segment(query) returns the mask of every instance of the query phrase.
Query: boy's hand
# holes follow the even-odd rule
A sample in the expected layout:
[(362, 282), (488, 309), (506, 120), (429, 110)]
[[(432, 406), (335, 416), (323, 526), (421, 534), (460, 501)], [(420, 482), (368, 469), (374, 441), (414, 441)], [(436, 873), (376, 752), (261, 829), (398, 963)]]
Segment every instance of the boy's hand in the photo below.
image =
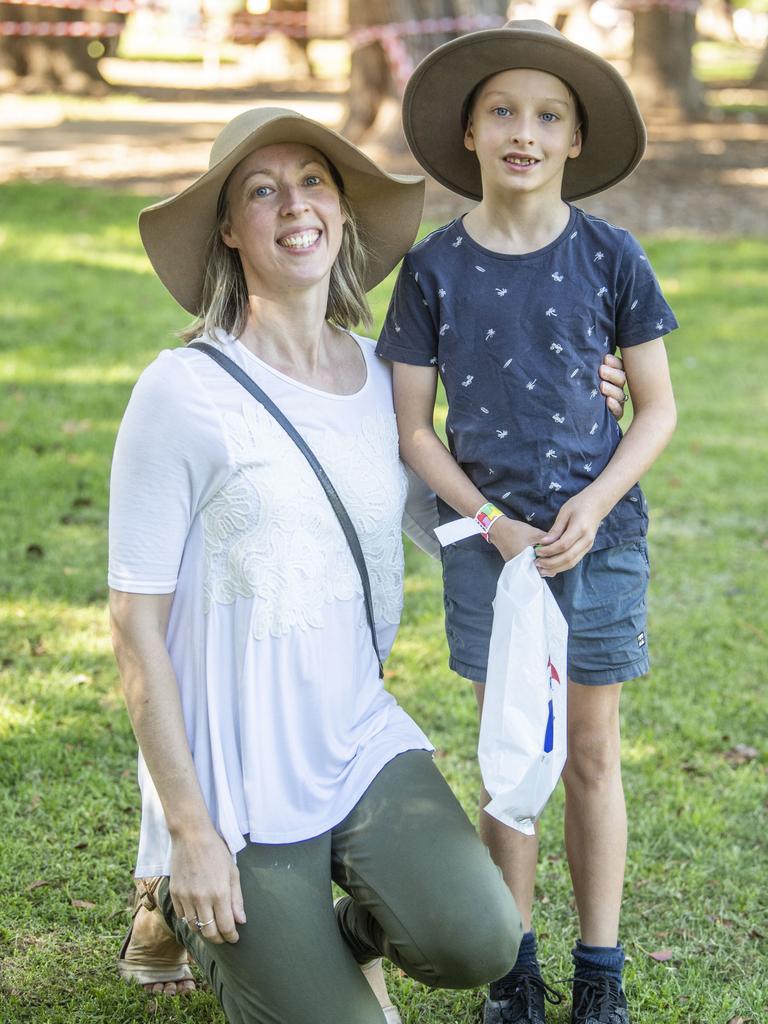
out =
[(545, 536), (543, 531), (524, 523), (502, 516), (495, 521), (488, 535), (490, 542), (494, 544), (506, 562), (515, 557), (527, 547), (540, 542)]
[(627, 398), (625, 390), (627, 378), (621, 359), (607, 352), (598, 371), (601, 379), (600, 392), (605, 397), (608, 410), (618, 421), (623, 417)]
[(536, 566), (542, 576), (550, 577), (575, 566), (592, 547), (597, 530), (606, 510), (591, 496), (588, 488), (566, 501), (561, 508), (550, 531), (539, 540), (536, 555)]

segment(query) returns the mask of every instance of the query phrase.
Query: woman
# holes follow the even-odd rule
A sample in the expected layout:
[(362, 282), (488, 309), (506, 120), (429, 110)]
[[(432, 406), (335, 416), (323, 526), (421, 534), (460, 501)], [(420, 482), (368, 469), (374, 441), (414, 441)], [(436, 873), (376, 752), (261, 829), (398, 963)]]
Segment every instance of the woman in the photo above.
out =
[[(204, 969), (229, 1021), (369, 1024), (400, 1019), (381, 988), (378, 959), (385, 955), (411, 976), (430, 985), (467, 988), (502, 975), (514, 961), (520, 934), (519, 915), (501, 877), (433, 762), (429, 740), (383, 688), (356, 564), (326, 495), (296, 445), (263, 407), (204, 352), (189, 347), (163, 352), (136, 384), (117, 439), (112, 475), (109, 580), (114, 642), (128, 708), (141, 751), (142, 824), (136, 876), (147, 880), (142, 935), (129, 936), (121, 960), (124, 973), (141, 980), (142, 961), (167, 926)], [(407, 484), (400, 464), (388, 366), (375, 358), (373, 344), (348, 330), (369, 315), (364, 293), (388, 273), (413, 240), (421, 216), (423, 180), (388, 175), (337, 134), (289, 110), (262, 108), (235, 117), (214, 143), (209, 171), (182, 193), (142, 212), (139, 229), (160, 279), (184, 308), (200, 316), (187, 338), (201, 336), (248, 373), (273, 399), (310, 445), (333, 481), (359, 535), (371, 581), (377, 641), (384, 656), (394, 640), (402, 602), (401, 524)], [(331, 880), (350, 894), (332, 906)], [(377, 976), (378, 1000), (358, 965)]]

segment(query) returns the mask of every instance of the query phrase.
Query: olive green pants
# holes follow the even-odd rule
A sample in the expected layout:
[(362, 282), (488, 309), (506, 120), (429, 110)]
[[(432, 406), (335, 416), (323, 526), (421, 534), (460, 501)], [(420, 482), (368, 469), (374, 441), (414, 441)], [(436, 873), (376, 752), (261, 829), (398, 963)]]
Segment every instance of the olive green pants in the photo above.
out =
[[(428, 752), (410, 751), (396, 757), (384, 767), (347, 818), (326, 833), (306, 841), (282, 845), (250, 844), (236, 856), (247, 917), (236, 944), (213, 945), (175, 916), (165, 879), (160, 888), (163, 911), (169, 924), (205, 972), (230, 1024), (382, 1024), (385, 1017), (357, 965), (383, 955), (416, 980), (431, 986), (454, 988), (473, 987), (503, 976), (513, 965), (522, 933), (520, 918), (507, 886)], [(331, 880), (349, 894), (333, 908)]]

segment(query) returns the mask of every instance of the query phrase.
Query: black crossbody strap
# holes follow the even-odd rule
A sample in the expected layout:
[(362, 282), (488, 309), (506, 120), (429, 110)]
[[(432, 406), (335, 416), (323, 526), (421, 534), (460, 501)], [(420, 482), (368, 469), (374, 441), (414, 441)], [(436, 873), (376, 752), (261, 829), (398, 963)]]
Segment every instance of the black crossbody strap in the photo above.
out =
[(346, 538), (358, 570), (362, 584), (367, 618), (373, 646), (379, 666), (379, 678), (384, 676), (382, 660), (380, 656), (375, 629), (372, 598), (368, 573), (359, 539), (346, 509), (333, 485), (312, 450), (280, 409), (258, 385), (237, 364), (215, 347), (205, 342), (192, 342), (187, 347), (202, 351), (214, 360), (256, 399), (260, 402), (291, 438), (303, 454), (323, 487)]

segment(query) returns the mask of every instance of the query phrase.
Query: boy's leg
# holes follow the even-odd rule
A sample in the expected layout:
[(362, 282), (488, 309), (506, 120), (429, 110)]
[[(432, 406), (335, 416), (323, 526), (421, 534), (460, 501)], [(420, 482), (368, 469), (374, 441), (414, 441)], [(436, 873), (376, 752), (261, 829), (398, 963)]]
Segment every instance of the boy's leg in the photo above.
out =
[[(535, 933), (532, 929), (532, 913), (539, 846), (537, 823), (535, 836), (527, 836), (505, 825), (482, 810), (491, 798), (481, 784), (480, 807), (480, 834), (494, 861), (499, 867), (521, 913), (524, 933), (515, 964), (507, 974), (492, 981), (483, 1012), (483, 1024), (543, 1024), (545, 1017), (545, 1000), (559, 1001), (558, 996), (544, 985), (538, 961)], [(479, 714), (482, 715), (485, 684), (474, 683)]]
[(644, 539), (589, 553), (575, 569), (549, 582), (556, 596), (566, 605), (569, 622), (568, 760), (563, 774), (566, 796), (565, 829), (567, 851), (582, 934), (573, 951), (575, 970), (571, 1024), (586, 1024), (593, 1019), (605, 1019), (614, 1024), (627, 1024), (629, 1017), (622, 986), (623, 952), (618, 936), (627, 842), (627, 824), (621, 773), (619, 708), (622, 683), (645, 674), (649, 668), (646, 627), (646, 596), (650, 568)]
[[(526, 837), (480, 811), (480, 833), (520, 909), (525, 930), (517, 959), (511, 970), (493, 980), (484, 1010), (483, 1024), (543, 1024), (545, 998), (557, 1001), (557, 997), (544, 986), (538, 965), (535, 936), (530, 926), (538, 852), (538, 837)], [(460, 675), (474, 682), (478, 707), (481, 712), (493, 614), (492, 603), (504, 561), (496, 549), (479, 538), (474, 537), (442, 550), (446, 630), (450, 651), (450, 667)], [(481, 789), (481, 808), (488, 802), (488, 795)]]
[(563, 776), (566, 796), (565, 827), (566, 848), (582, 934), (572, 953), (575, 967), (571, 1024), (590, 1024), (598, 1019), (616, 1024), (629, 1024), (629, 1013), (622, 985), (624, 955), (618, 936), (627, 842), (627, 822), (621, 774), (619, 706), (621, 683), (590, 686), (569, 681), (568, 735), (569, 753)]
[(249, 844), (237, 857), (248, 924), (238, 926), (238, 943), (214, 945), (175, 916), (168, 891), (168, 880), (161, 883), (160, 896), (166, 920), (205, 972), (230, 1024), (296, 1024), (310, 1021), (314, 1024), (385, 1024), (382, 1010), (340, 933), (333, 910), (331, 894), (331, 838), (329, 832), (301, 843), (279, 845)]
[(581, 941), (588, 946), (613, 947), (617, 945), (627, 843), (627, 821), (621, 773), (619, 703), (622, 684), (587, 686), (569, 680), (568, 701), (568, 757), (563, 775), (565, 790), (565, 842), (581, 929)]
[(360, 963), (383, 954), (416, 979), (431, 986), (454, 988), (474, 987), (504, 973), (514, 962), (522, 930), (514, 902), (498, 871), (456, 799), (426, 751), (409, 751), (396, 757), (384, 767), (350, 815), (333, 830), (333, 879), (352, 896), (337, 905), (340, 928)]
[[(535, 836), (528, 836), (507, 826), (482, 810), (491, 799), (481, 783), (480, 802), (480, 834), (494, 861), (501, 870), (503, 878), (513, 895), (522, 919), (524, 932), (530, 932), (532, 925), (532, 910), (539, 845), (537, 824)], [(482, 715), (484, 684), (474, 683), (479, 715)]]

